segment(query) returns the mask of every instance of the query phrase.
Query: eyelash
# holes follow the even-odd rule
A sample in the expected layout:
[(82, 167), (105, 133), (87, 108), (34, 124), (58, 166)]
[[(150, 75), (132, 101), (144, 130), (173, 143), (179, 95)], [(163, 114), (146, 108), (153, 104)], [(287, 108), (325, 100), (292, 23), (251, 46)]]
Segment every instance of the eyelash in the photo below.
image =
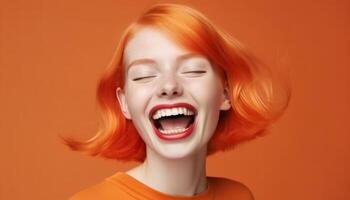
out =
[[(206, 73), (206, 71), (200, 70), (196, 71), (191, 71), (183, 72), (183, 74), (193, 73), (200, 74)], [(141, 79), (152, 78), (156, 76), (145, 76), (147, 77), (142, 77), (131, 79), (134, 81), (143, 80)]]
[(183, 73), (194, 73), (199, 74), (206, 73), (206, 71), (202, 70), (199, 70), (195, 71), (188, 71)]
[(141, 77), (132, 79), (133, 81), (137, 81), (143, 79), (156, 77), (154, 76), (147, 76), (145, 77)]

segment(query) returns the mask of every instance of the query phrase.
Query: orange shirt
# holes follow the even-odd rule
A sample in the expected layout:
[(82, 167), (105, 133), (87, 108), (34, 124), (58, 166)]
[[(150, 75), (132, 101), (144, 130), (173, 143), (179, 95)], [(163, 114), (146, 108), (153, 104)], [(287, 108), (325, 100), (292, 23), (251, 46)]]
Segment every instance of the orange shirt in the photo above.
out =
[(191, 197), (169, 195), (155, 190), (151, 188), (129, 175), (123, 172), (117, 172), (117, 173), (98, 184), (79, 192), (68, 200), (119, 200), (117, 199), (126, 200), (209, 200), (213, 199), (218, 200), (227, 200), (231, 199), (244, 200), (252, 200), (253, 198), (248, 188), (246, 188), (243, 184), (229, 179), (217, 177), (207, 177), (208, 188), (203, 192)]

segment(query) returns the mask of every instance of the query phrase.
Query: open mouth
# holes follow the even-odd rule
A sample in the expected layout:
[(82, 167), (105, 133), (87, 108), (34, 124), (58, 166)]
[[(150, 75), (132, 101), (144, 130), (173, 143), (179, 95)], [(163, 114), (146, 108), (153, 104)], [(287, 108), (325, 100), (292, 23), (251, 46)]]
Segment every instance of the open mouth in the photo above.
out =
[(165, 105), (160, 105), (153, 108), (150, 113), (150, 120), (156, 133), (160, 138), (165, 139), (178, 139), (186, 137), (192, 133), (197, 112), (195, 108), (189, 104), (185, 103), (179, 103), (181, 104)]

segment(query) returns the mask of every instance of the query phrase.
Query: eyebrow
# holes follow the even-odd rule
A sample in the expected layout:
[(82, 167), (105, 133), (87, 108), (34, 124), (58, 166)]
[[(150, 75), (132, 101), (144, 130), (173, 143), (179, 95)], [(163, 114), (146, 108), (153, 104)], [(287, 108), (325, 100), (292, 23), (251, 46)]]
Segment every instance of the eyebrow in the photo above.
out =
[(128, 63), (127, 68), (128, 70), (131, 66), (141, 64), (153, 64), (157, 63), (152, 59), (146, 58), (140, 58), (142, 59), (137, 59), (133, 61), (129, 64)]
[[(127, 69), (129, 69), (131, 66), (141, 64), (154, 64), (157, 62), (153, 59), (147, 58), (142, 58), (134, 60), (127, 65)], [(176, 58), (176, 62), (180, 62), (187, 59), (194, 57), (203, 57), (203, 56), (197, 53), (188, 53), (181, 55)]]

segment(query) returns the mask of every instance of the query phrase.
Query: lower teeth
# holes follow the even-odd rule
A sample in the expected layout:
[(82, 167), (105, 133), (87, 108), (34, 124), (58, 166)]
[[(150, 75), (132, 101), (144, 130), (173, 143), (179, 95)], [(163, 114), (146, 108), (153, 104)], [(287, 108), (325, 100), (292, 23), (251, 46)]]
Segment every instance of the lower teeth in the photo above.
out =
[(183, 132), (187, 130), (189, 128), (179, 128), (181, 129), (169, 130), (165, 130), (159, 129), (160, 132), (166, 134), (173, 134)]

